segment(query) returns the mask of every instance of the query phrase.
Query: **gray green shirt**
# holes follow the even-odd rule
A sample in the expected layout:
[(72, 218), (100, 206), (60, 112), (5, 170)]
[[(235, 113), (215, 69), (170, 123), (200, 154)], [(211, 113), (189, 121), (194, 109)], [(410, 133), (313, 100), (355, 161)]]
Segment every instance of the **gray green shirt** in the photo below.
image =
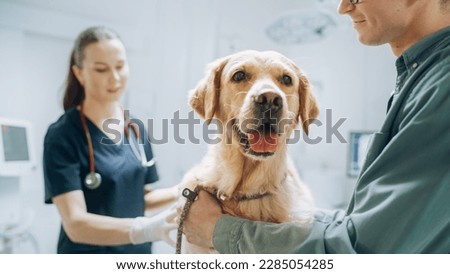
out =
[(375, 133), (369, 146), (366, 159), (347, 210), (330, 212), (317, 212), (311, 231), (307, 231), (294, 223), (275, 224), (251, 221), (225, 215), (221, 217), (216, 225), (213, 238), (214, 247), (221, 253), (450, 253), (450, 26), (423, 39), (408, 49), (397, 59), (396, 64), (398, 76), (395, 91), (391, 98), (386, 118), (379, 132)]

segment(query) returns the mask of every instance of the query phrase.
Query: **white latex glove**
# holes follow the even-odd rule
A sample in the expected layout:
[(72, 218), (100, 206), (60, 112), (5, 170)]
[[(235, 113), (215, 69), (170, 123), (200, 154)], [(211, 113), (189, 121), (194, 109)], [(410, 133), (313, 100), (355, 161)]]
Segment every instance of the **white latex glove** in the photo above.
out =
[(162, 240), (175, 248), (176, 243), (169, 235), (171, 231), (177, 229), (178, 225), (176, 223), (175, 218), (177, 215), (176, 206), (171, 206), (171, 207), (154, 216), (150, 217), (136, 217), (129, 232), (129, 237), (132, 244), (141, 244), (147, 242), (152, 242)]

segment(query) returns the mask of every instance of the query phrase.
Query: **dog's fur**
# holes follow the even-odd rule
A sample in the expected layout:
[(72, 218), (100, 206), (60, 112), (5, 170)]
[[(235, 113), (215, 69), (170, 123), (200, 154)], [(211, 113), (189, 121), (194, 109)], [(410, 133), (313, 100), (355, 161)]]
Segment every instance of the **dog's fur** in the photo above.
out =
[[(286, 142), (296, 125), (301, 124), (304, 132), (308, 134), (308, 127), (311, 121), (317, 117), (318, 109), (307, 79), (295, 63), (279, 53), (271, 51), (260, 52), (256, 51), (243, 51), (218, 60), (210, 64), (205, 76), (189, 94), (189, 103), (199, 116), (209, 122), (215, 119), (218, 123), (220, 143), (210, 146), (207, 154), (199, 165), (190, 170), (185, 176), (182, 184), (192, 189), (198, 184), (202, 185), (214, 192), (220, 200), (224, 213), (249, 219), (279, 223), (289, 221), (297, 221), (306, 225), (311, 222), (312, 198), (309, 191), (301, 181), (293, 165), (288, 158)], [(250, 144), (255, 136), (269, 139), (262, 146), (254, 147)], [(209, 251), (189, 246), (187, 252), (199, 252), (204, 253)], [(271, 116), (277, 124), (269, 126), (267, 112), (271, 112)]]

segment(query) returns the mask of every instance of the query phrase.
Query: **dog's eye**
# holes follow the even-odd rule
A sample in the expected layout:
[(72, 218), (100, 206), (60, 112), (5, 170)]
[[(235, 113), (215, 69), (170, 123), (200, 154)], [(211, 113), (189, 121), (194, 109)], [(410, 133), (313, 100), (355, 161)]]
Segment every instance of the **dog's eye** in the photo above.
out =
[(237, 72), (233, 74), (232, 79), (235, 82), (240, 82), (246, 79), (247, 77), (246, 73), (242, 71), (237, 71)]
[(292, 84), (292, 79), (291, 77), (287, 75), (283, 75), (281, 79), (281, 81), (284, 85), (289, 86), (293, 85)]

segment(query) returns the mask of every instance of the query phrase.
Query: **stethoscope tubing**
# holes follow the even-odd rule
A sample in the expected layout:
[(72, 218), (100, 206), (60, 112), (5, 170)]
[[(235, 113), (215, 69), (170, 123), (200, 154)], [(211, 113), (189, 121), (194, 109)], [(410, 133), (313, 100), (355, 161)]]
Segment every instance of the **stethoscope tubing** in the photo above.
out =
[[(125, 125), (124, 130), (125, 135), (129, 142), (132, 150), (137, 159), (143, 167), (152, 167), (156, 162), (154, 158), (148, 161), (146, 155), (143, 144), (139, 144), (140, 137), (138, 125), (130, 123), (129, 117), (125, 117), (124, 120)], [(95, 163), (94, 152), (91, 135), (88, 127), (86, 118), (83, 111), (83, 105), (81, 104), (79, 109), (80, 115), (80, 119), (82, 123), (83, 129), (85, 133), (88, 145), (89, 163), (89, 167), (90, 171), (85, 178), (85, 184), (87, 188), (91, 189), (95, 189), (99, 187), (101, 183), (101, 175), (95, 171)], [(136, 145), (131, 143), (133, 143), (130, 137), (129, 127), (131, 127), (135, 136), (136, 141)], [(136, 147), (137, 146), (139, 148), (139, 152)]]
[(94, 149), (93, 151), (92, 139), (88, 128), (86, 118), (83, 112), (83, 106), (81, 103), (79, 113), (80, 111), (80, 117), (82, 124), (83, 128), (85, 132), (86, 137), (88, 146), (89, 159), (90, 167), (90, 172), (95, 172)]

